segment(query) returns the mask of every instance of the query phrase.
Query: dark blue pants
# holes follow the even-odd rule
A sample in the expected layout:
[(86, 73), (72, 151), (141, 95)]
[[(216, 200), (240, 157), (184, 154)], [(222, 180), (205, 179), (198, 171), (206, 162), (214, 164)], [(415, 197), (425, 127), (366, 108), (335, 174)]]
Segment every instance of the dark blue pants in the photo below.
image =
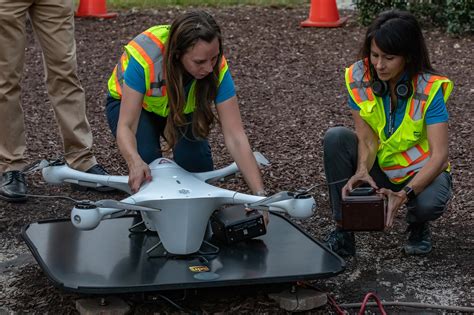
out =
[[(207, 140), (198, 140), (193, 137), (191, 123), (186, 128), (182, 128), (181, 133), (182, 135), (173, 149), (173, 158), (175, 162), (189, 172), (203, 172), (213, 170), (213, 161), (210, 146)], [(160, 143), (160, 136), (162, 138), (167, 119), (160, 116), (142, 109), (136, 134), (137, 150), (141, 158), (148, 164), (158, 158), (162, 157), (162, 153)], [(106, 114), (109, 126), (115, 138), (120, 110), (121, 101), (108, 96), (106, 104)], [(185, 116), (190, 123), (192, 119), (192, 114)]]
[[(354, 131), (344, 127), (335, 127), (328, 130), (325, 135), (323, 144), (324, 150), (324, 165), (326, 178), (329, 183), (351, 177), (355, 174), (357, 167), (357, 155), (358, 140)], [(407, 203), (408, 210), (406, 219), (408, 223), (423, 222), (435, 220), (442, 215), (452, 194), (452, 180), (451, 175), (447, 172), (443, 172), (417, 196), (416, 199)], [(376, 160), (373, 167), (369, 172), (379, 188), (387, 188), (393, 191), (399, 191), (408, 183), (396, 184), (392, 183), (378, 165)], [(341, 221), (341, 194), (342, 188), (347, 181), (341, 183), (329, 185), (329, 192), (333, 216), (336, 221)]]

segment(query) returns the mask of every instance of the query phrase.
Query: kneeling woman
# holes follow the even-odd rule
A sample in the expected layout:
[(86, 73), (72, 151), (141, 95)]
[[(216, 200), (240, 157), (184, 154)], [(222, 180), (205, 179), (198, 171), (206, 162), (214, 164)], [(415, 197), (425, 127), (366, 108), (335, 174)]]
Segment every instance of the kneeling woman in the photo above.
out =
[(368, 28), (361, 51), (361, 59), (346, 70), (345, 80), (349, 95), (349, 104), (355, 126), (355, 132), (343, 127), (331, 128), (326, 134), (324, 140), (324, 164), (327, 179), (329, 183), (348, 178), (347, 183), (329, 185), (330, 197), (336, 228), (327, 238), (327, 245), (342, 256), (355, 255), (355, 240), (353, 232), (341, 230), (341, 199), (345, 198), (352, 189), (360, 185), (369, 185), (388, 198), (388, 211), (387, 228), (392, 226), (394, 218), (404, 204), (407, 208), (406, 219), (410, 233), (404, 251), (408, 254), (427, 254), (432, 248), (429, 222), (441, 216), (452, 193), (452, 183), (448, 158), (448, 115), (445, 103), (453, 88), (452, 82), (447, 78), (436, 73), (431, 65), (423, 36), (419, 24), (413, 15), (407, 12), (392, 10), (380, 14)]
[[(172, 150), (174, 159), (183, 168), (191, 172), (201, 172), (213, 170), (213, 164), (210, 147), (206, 138), (217, 119), (220, 124), (227, 148), (241, 171), (248, 185), (254, 194), (261, 195), (265, 193), (260, 172), (243, 128), (233, 82), (227, 63), (222, 53), (223, 49), (220, 29), (212, 16), (202, 10), (184, 14), (176, 18), (171, 25), (163, 25), (155, 26), (138, 35), (128, 44), (108, 83), (109, 90), (106, 109), (109, 125), (117, 140), (120, 151), (127, 163), (129, 172), (129, 185), (135, 193), (144, 182), (151, 179), (149, 163), (162, 156), (160, 136), (166, 141), (166, 150)], [(213, 112), (212, 103), (215, 103), (217, 116)]]

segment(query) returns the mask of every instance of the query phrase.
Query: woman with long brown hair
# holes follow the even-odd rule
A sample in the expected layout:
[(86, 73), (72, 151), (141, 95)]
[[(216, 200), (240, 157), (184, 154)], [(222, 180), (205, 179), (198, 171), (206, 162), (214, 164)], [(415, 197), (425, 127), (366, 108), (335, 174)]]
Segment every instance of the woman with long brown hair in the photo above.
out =
[[(211, 152), (207, 137), (216, 121), (220, 124), (227, 148), (241, 171), (249, 187), (254, 194), (264, 195), (264, 188), (260, 172), (244, 131), (233, 83), (223, 52), (221, 31), (213, 17), (204, 11), (194, 11), (178, 16), (171, 25), (161, 25), (155, 26), (138, 35), (128, 44), (109, 81), (109, 91), (106, 108), (108, 121), (112, 131), (116, 137), (120, 151), (127, 163), (129, 171), (129, 185), (134, 193), (151, 176), (148, 164), (155, 159), (162, 156), (162, 150), (172, 150), (174, 160), (183, 168), (192, 172), (211, 171), (213, 167)], [(165, 148), (160, 146), (160, 137), (164, 138)], [(214, 102), (217, 118), (211, 107)]]

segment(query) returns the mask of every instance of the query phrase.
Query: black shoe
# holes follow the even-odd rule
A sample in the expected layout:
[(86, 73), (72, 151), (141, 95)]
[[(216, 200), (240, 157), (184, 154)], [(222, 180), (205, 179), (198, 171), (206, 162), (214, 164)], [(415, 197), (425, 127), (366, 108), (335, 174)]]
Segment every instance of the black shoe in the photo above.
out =
[(2, 199), (11, 202), (23, 202), (27, 200), (27, 196), (26, 195), (27, 191), (26, 184), (26, 180), (23, 173), (19, 171), (7, 171), (2, 174), (0, 184), (0, 199)]
[(404, 252), (408, 255), (422, 255), (427, 254), (432, 251), (432, 246), (431, 233), (429, 228), (429, 224), (430, 223), (426, 222), (416, 223), (410, 223), (407, 229), (410, 233), (407, 243), (404, 247)]
[[(108, 186), (90, 187), (83, 186), (76, 184), (71, 184), (71, 188), (74, 190), (78, 191), (82, 191), (93, 190), (101, 192), (110, 192), (116, 190), (115, 188), (109, 187)], [(101, 175), (110, 175), (104, 168), (101, 164), (96, 164), (90, 168), (86, 171), (85, 172), (90, 174)]]
[(355, 236), (353, 232), (345, 231), (337, 228), (331, 232), (324, 240), (327, 247), (336, 253), (341, 257), (354, 256), (356, 251), (355, 242)]

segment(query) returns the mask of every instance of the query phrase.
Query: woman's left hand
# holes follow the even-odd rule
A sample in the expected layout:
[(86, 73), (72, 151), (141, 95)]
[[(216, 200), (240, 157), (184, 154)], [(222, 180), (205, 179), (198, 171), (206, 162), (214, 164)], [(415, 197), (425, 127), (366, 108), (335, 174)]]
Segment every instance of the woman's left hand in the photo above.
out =
[(386, 196), (388, 200), (387, 211), (386, 228), (392, 228), (394, 219), (400, 208), (406, 203), (408, 199), (404, 190), (399, 191), (395, 192), (389, 189), (382, 188), (377, 191), (377, 193), (382, 194)]
[(269, 212), (268, 210), (265, 210), (261, 211), (261, 212), (263, 216), (265, 227), (267, 227), (269, 222)]

